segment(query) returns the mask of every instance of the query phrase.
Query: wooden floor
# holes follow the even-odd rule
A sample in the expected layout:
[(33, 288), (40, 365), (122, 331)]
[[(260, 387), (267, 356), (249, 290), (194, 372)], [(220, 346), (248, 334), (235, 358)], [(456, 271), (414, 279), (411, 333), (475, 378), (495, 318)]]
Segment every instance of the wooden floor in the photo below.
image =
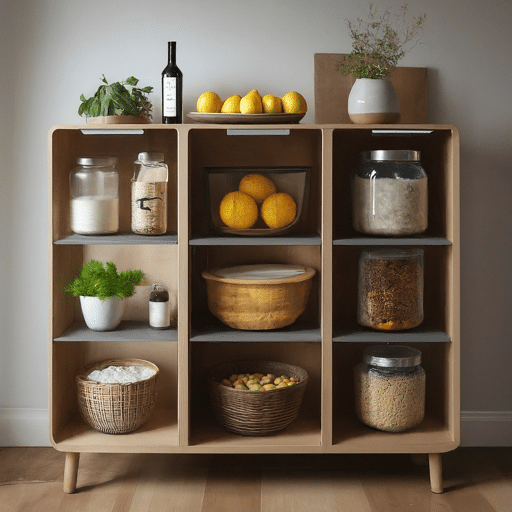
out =
[(214, 455), (81, 454), (76, 494), (65, 494), (62, 490), (64, 455), (51, 448), (0, 448), (0, 512), (128, 512), (165, 511), (202, 512), (407, 512), (512, 512), (512, 448), (461, 448), (443, 456), (444, 494), (431, 494), (427, 467), (405, 455), (284, 455)]

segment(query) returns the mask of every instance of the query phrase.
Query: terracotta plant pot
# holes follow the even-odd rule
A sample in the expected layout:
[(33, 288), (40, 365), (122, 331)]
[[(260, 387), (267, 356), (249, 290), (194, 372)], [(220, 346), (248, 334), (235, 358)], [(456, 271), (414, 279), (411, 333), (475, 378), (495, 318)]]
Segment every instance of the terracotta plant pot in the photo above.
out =
[(348, 100), (348, 114), (353, 123), (358, 124), (385, 124), (398, 122), (400, 115), (399, 99), (393, 84), (387, 79), (373, 79), (361, 78), (356, 80), (350, 92)]

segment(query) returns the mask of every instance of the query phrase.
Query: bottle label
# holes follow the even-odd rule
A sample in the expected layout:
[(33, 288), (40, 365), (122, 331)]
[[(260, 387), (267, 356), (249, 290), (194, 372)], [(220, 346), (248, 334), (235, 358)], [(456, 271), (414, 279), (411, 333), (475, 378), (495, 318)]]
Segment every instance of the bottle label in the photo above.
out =
[(176, 77), (169, 77), (165, 76), (163, 82), (163, 117), (176, 117)]

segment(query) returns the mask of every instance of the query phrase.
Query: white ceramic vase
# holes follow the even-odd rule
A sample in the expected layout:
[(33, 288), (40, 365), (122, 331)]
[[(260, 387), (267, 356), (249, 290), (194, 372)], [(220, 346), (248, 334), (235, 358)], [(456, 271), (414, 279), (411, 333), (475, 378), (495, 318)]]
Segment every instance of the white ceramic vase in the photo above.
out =
[(82, 311), (86, 325), (89, 329), (97, 331), (109, 331), (114, 329), (120, 324), (124, 310), (125, 302), (124, 298), (114, 297), (110, 297), (102, 301), (98, 297), (80, 296), (80, 300)]
[(358, 78), (355, 82), (350, 92), (348, 100), (348, 114), (353, 123), (358, 124), (383, 124), (394, 123), (398, 121), (400, 116), (399, 98), (393, 85), (388, 79), (378, 79)]

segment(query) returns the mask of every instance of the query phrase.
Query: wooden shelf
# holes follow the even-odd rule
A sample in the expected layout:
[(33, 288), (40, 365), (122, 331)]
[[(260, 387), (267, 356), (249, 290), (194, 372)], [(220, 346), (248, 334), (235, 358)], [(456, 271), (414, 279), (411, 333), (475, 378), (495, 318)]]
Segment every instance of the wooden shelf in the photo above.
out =
[(189, 245), (196, 246), (257, 246), (261, 245), (266, 246), (303, 246), (307, 245), (320, 246), (322, 242), (320, 235), (306, 235), (308, 236), (293, 237), (289, 236), (285, 237), (240, 237), (242, 236), (218, 237), (215, 236), (194, 238), (189, 241)]
[(450, 428), (434, 417), (427, 415), (422, 423), (417, 427), (407, 431), (399, 433), (384, 432), (368, 427), (360, 422), (354, 415), (347, 415), (334, 419), (333, 434), (333, 442), (332, 451), (342, 453), (430, 453), (434, 452), (441, 453), (454, 449), (457, 445)]
[(406, 331), (399, 331), (395, 332), (389, 331), (379, 331), (354, 325), (350, 328), (344, 329), (333, 333), (333, 341), (342, 343), (346, 342), (373, 343), (415, 343), (419, 342), (440, 343), (452, 342), (447, 333), (436, 328), (427, 322), (423, 322), (420, 326)]
[(76, 419), (67, 423), (53, 440), (55, 448), (68, 452), (148, 453), (174, 452), (179, 443), (178, 424), (175, 410), (167, 409), (158, 409), (153, 411), (147, 423), (136, 431), (127, 434), (117, 435), (112, 435), (99, 432), (93, 429), (80, 419)]
[(117, 233), (119, 234), (105, 235), (100, 235), (96, 236), (92, 235), (84, 235), (72, 234), (61, 239), (53, 241), (55, 245), (132, 245), (151, 244), (155, 245), (164, 244), (176, 245), (178, 242), (178, 238), (176, 234), (170, 234), (155, 236), (146, 236), (129, 233)]
[(76, 322), (61, 335), (53, 340), (57, 342), (92, 341), (102, 342), (119, 341), (155, 342), (178, 342), (177, 329), (171, 329), (161, 330), (153, 329), (148, 326), (147, 322), (123, 320), (116, 330), (103, 332), (90, 330), (83, 322)]
[(333, 240), (333, 245), (340, 246), (419, 246), (428, 245), (439, 246), (447, 246), (453, 244), (445, 238), (439, 237), (429, 237), (425, 236), (423, 237), (417, 236), (419, 237), (403, 238), (393, 238), (371, 237), (356, 237)]
[[(56, 449), (67, 452), (238, 453), (429, 453), (436, 462), (438, 454), (457, 448), (460, 435), (460, 240), (459, 217), (459, 136), (452, 125), (360, 125), (345, 124), (299, 125), (154, 125), (102, 127), (99, 131), (80, 126), (56, 126), (49, 133), (51, 228), (50, 239), (50, 437)], [(302, 366), (310, 377), (299, 416), (286, 429), (273, 436), (255, 437), (233, 435), (215, 424), (210, 409), (205, 375), (210, 367), (225, 361), (258, 359), (273, 360)], [(308, 167), (310, 171), (305, 213), (287, 236), (239, 237), (212, 230), (203, 181), (204, 168)], [(418, 149), (429, 180), (429, 214), (427, 231), (420, 236), (393, 238), (363, 236), (352, 229), (350, 179), (360, 151), (371, 149)], [(306, 309), (291, 327), (270, 331), (240, 331), (225, 326), (210, 314), (202, 271), (216, 267), (257, 263), (305, 264), (317, 270)], [(353, 367), (360, 362), (364, 348), (375, 343), (411, 344), (421, 350), (427, 377), (426, 419), (417, 428), (394, 434), (378, 431), (361, 424), (354, 415)], [(157, 404), (148, 422), (134, 433), (113, 436), (95, 431), (81, 420), (73, 390), (76, 374), (88, 363), (114, 357), (142, 357), (160, 366)], [(424, 321), (419, 327), (403, 332), (378, 332), (357, 325), (358, 258), (364, 249), (380, 246), (420, 247), (424, 252)], [(141, 289), (129, 301), (121, 326), (113, 332), (93, 332), (84, 325), (76, 299), (63, 291), (89, 259), (117, 262), (120, 268), (142, 268), (151, 282), (164, 281), (175, 299), (177, 324), (171, 330), (152, 330), (147, 321), (148, 289)], [(117, 155), (120, 180), (120, 233), (106, 236), (82, 236), (71, 233), (69, 218), (69, 175), (80, 155)], [(134, 159), (139, 151), (160, 151), (169, 167), (168, 235), (147, 237), (131, 233), (130, 188)], [(434, 461), (433, 475), (441, 472)]]

